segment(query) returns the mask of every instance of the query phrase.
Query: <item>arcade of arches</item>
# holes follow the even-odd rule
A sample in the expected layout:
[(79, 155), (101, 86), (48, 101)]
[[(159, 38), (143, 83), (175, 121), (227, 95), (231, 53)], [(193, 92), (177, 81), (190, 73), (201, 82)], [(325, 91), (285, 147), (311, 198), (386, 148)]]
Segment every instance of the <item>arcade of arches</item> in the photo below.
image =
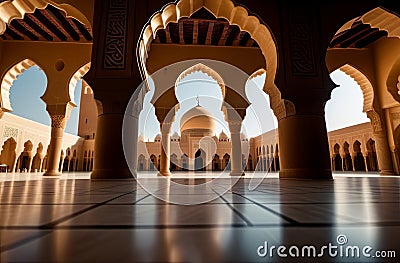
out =
[[(154, 78), (155, 93), (164, 95), (152, 99), (162, 131), (156, 142), (146, 143), (150, 153), (149, 157), (141, 153), (141, 143), (132, 145), (139, 152), (132, 162), (134, 170), (153, 169), (158, 166), (161, 175), (169, 175), (171, 170), (199, 168), (208, 163), (204, 169), (219, 170), (229, 166), (232, 175), (242, 175), (244, 170), (279, 170), (282, 178), (332, 179), (332, 170), (378, 171), (382, 174), (400, 174), (400, 29), (399, 4), (395, 1), (353, 1), (332, 6), (272, 0), (268, 2), (243, 0), (236, 4), (230, 0), (182, 0), (171, 3), (161, 0), (148, 1), (112, 0), (99, 1), (57, 0), (23, 0), (19, 1), (0, 1), (0, 69), (2, 76), (0, 100), (2, 121), (6, 121), (12, 109), (9, 99), (10, 87), (18, 75), (33, 65), (38, 65), (46, 74), (48, 84), (42, 99), (51, 118), (50, 141), (22, 138), (18, 132), (12, 135), (12, 129), (3, 128), (3, 149), (0, 160), (11, 169), (44, 170), (46, 175), (59, 175), (61, 170), (92, 170), (92, 179), (133, 177), (123, 154), (122, 135), (122, 124), (126, 107), (136, 87), (162, 69), (179, 62), (202, 59), (224, 62), (246, 73), (247, 79), (224, 73), (212, 63), (194, 63), (170, 72), (165, 78)], [(217, 155), (210, 156), (193, 141), (193, 130), (189, 128), (181, 129), (181, 136), (170, 135), (170, 121), (165, 113), (176, 108), (178, 102), (173, 91), (177, 80), (191, 71), (204, 71), (215, 79), (223, 91), (223, 100), (232, 107), (225, 115), (230, 131), (230, 139), (223, 135), (216, 138), (210, 131), (202, 130), (202, 135), (211, 137), (218, 145)], [(364, 109), (372, 123), (327, 134), (324, 115), (324, 106), (335, 86), (328, 75), (338, 68), (356, 80), (364, 95)], [(246, 141), (239, 132), (249, 104), (243, 83), (260, 72), (266, 74), (263, 90), (270, 96), (271, 106), (278, 120), (277, 141), (268, 141), (266, 134)], [(76, 82), (84, 78), (84, 93), (91, 96), (90, 105), (81, 113), (79, 138), (68, 138), (64, 131), (71, 109), (76, 106), (73, 96)], [(249, 160), (243, 160), (242, 149), (245, 143), (250, 144)], [(138, 105), (131, 119), (135, 127), (141, 109)], [(184, 154), (175, 154), (175, 140), (180, 142)], [(137, 97), (139, 106), (142, 98)]]

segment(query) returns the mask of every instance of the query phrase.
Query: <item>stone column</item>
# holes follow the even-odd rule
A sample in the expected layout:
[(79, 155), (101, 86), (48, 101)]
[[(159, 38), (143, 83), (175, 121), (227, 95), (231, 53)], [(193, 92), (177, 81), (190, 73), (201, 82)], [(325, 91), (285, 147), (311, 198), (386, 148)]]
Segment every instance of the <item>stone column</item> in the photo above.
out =
[[(131, 173), (135, 176), (137, 175), (137, 171), (138, 157), (137, 153), (138, 151), (138, 118), (139, 112), (133, 111), (132, 115), (125, 114), (124, 120), (124, 124), (123, 137), (123, 145), (122, 145), (126, 158), (125, 159)], [(93, 169), (96, 164), (96, 160), (94, 157), (92, 161), (93, 163)], [(127, 174), (126, 176), (131, 177), (132, 175)], [(94, 155), (96, 156), (96, 150)], [(123, 172), (123, 176), (125, 176), (124, 174)]]
[(367, 115), (371, 122), (374, 137), (379, 170), (381, 175), (393, 175), (394, 173), (392, 159), (387, 136), (385, 126), (383, 120), (379, 111), (375, 110), (367, 111)]
[(38, 172), (42, 172), (42, 167), (44, 159), (45, 158), (39, 157), (40, 158), (39, 161), (40, 162)]
[(66, 123), (69, 117), (69, 113), (68, 115), (51, 115), (51, 134), (50, 147), (48, 155), (47, 164), (47, 169), (44, 175), (47, 176), (58, 176), (62, 174), (59, 170), (63, 138), (63, 135)]
[(382, 133), (374, 133), (375, 142), (377, 158), (380, 174), (385, 175), (394, 175), (392, 160), (386, 134)]
[(162, 135), (161, 144), (160, 167), (159, 175), (165, 176), (169, 176), (171, 175), (170, 170), (170, 139), (171, 123), (165, 122), (160, 124), (161, 128), (161, 137)]
[(233, 176), (243, 176), (244, 174), (242, 167), (242, 151), (240, 133), (241, 129), (242, 121), (231, 121), (230, 120), (229, 125), (231, 136), (231, 166), (231, 170), (230, 175)]
[[(122, 138), (122, 132), (127, 132), (122, 130), (124, 115), (119, 113), (112, 114), (111, 112), (107, 114), (99, 114), (97, 122), (97, 129), (95, 143), (94, 163), (93, 170), (91, 174), (91, 179), (132, 178), (132, 175), (128, 167), (128, 164), (135, 172), (137, 161), (137, 122), (135, 125), (135, 117), (130, 125), (134, 128), (126, 130), (131, 130), (132, 134), (129, 135), (131, 139), (123, 142), (127, 145), (123, 145)], [(127, 156), (130, 156), (129, 160), (125, 160), (124, 149), (125, 148)], [(136, 130), (134, 127), (136, 124)]]
[(368, 157), (368, 152), (366, 153), (362, 152), (362, 153), (364, 160), (365, 172), (369, 172), (368, 165), (369, 167), (368, 163), (368, 159), (370, 159), (366, 157)]
[(327, 133), (324, 115), (294, 115), (288, 116), (279, 120), (279, 139), (280, 145), (279, 149), (280, 155), (280, 178), (292, 178), (315, 179), (331, 179), (332, 177)]

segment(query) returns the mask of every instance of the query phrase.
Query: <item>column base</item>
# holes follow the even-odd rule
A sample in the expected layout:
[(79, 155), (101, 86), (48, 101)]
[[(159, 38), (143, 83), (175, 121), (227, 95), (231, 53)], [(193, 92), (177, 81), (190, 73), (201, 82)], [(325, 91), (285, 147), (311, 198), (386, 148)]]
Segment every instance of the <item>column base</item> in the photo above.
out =
[(132, 174), (130, 170), (128, 169), (96, 169), (92, 171), (91, 175), (91, 179), (131, 179), (137, 174)]
[(391, 170), (383, 170), (379, 171), (379, 174), (383, 176), (386, 176), (384, 175), (388, 176), (392, 176), (397, 175)]
[(300, 179), (321, 180), (333, 180), (332, 173), (333, 172), (329, 169), (330, 170), (324, 170), (320, 169), (316, 170), (306, 169), (284, 169), (286, 170), (281, 170), (279, 173), (279, 178), (282, 179)]
[(62, 173), (58, 171), (47, 171), (42, 175), (45, 176), (61, 176)]
[(171, 172), (167, 171), (169, 172), (160, 172), (162, 171), (158, 172), (157, 176), (166, 176), (167, 177), (172, 176)]
[(245, 176), (245, 173), (241, 171), (231, 171), (229, 175), (232, 176)]

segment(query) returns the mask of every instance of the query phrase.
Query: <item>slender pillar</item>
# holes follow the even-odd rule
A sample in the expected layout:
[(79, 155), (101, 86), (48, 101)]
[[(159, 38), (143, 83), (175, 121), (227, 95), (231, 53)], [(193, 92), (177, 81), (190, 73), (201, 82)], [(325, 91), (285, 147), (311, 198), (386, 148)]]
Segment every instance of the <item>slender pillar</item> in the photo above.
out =
[(332, 175), (330, 161), (330, 157), (325, 119), (323, 115), (294, 115), (283, 118), (279, 120), (279, 129), (280, 173), (280, 178), (292, 178), (315, 179), (331, 179)]
[(160, 168), (159, 175), (165, 176), (169, 176), (171, 175), (170, 170), (170, 137), (171, 123), (167, 123), (165, 122), (160, 124), (161, 128), (161, 133), (162, 137), (161, 142), (161, 147), (160, 164)]
[(242, 122), (240, 121), (232, 121), (228, 123), (230, 124), (229, 125), (231, 136), (231, 170), (230, 175), (233, 176), (243, 176), (244, 174), (242, 166), (242, 151), (240, 133)]
[(365, 170), (365, 172), (369, 172), (368, 166), (371, 166), (369, 165), (368, 164), (368, 160), (367, 156), (368, 158), (368, 153), (364, 154), (365, 153), (362, 153), (363, 155)]
[(43, 158), (39, 158), (39, 167), (38, 172), (42, 172), (42, 167), (44, 159)]
[(44, 175), (47, 176), (58, 176), (62, 174), (59, 170), (62, 146), (63, 136), (64, 131), (67, 117), (64, 115), (51, 115), (51, 139), (50, 141), (47, 165), (47, 169)]

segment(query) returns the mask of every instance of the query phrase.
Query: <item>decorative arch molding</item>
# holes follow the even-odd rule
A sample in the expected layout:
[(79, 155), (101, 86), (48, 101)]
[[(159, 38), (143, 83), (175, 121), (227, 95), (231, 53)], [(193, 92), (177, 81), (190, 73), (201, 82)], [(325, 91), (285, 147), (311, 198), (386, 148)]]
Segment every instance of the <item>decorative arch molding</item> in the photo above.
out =
[(386, 86), (388, 91), (397, 102), (400, 102), (400, 56), (395, 63), (393, 65), (390, 71), (389, 72), (386, 82)]
[(237, 25), (241, 31), (245, 31), (249, 33), (252, 38), (257, 42), (266, 61), (266, 79), (263, 89), (270, 97), (271, 107), (279, 120), (278, 114), (284, 117), (288, 116), (292, 113), (293, 107), (287, 113), (286, 104), (281, 98), (281, 94), (278, 88), (274, 83), (277, 69), (277, 47), (270, 29), (264, 24), (256, 16), (250, 15), (248, 11), (242, 6), (236, 6), (232, 0), (180, 0), (175, 3), (166, 5), (158, 12), (153, 15), (142, 31), (137, 47), (137, 56), (139, 66), (143, 79), (147, 80), (149, 76), (146, 67), (146, 63), (152, 42), (155, 38), (158, 30), (166, 28), (169, 23), (176, 23), (182, 18), (189, 17), (201, 8), (205, 8), (217, 18), (221, 18), (225, 19), (232, 25)]
[[(91, 61), (83, 66), (77, 71), (75, 73), (71, 78), (69, 84), (69, 92), (70, 100), (75, 104), (74, 96), (74, 92), (77, 84), (79, 80), (81, 80), (84, 75), (88, 72), (91, 66)], [(88, 83), (84, 86), (83, 84), (82, 88), (88, 87)]]
[(7, 1), (0, 3), (0, 35), (4, 33), (6, 29), (8, 24), (14, 19), (23, 19), (26, 13), (34, 13), (38, 9), (46, 9), (49, 4), (56, 8), (60, 10), (65, 12), (67, 17), (76, 19), (77, 20), (88, 27), (90, 32), (92, 33), (91, 24), (87, 18), (76, 8), (71, 5), (67, 4), (58, 4), (52, 1), (48, 0), (16, 0), (12, 1)]
[(377, 7), (366, 13), (360, 17), (351, 20), (346, 23), (337, 31), (335, 35), (336, 35), (351, 28), (354, 22), (360, 21), (365, 24), (369, 24), (373, 28), (377, 28), (377, 29), (386, 31), (388, 33), (388, 37), (395, 37), (400, 38), (400, 17), (381, 7)]
[(11, 104), (10, 101), (10, 88), (12, 87), (13, 83), (17, 78), (20, 75), (26, 70), (35, 65), (37, 65), (35, 62), (30, 59), (24, 59), (13, 66), (6, 72), (2, 79), (1, 84), (1, 88), (0, 99), (1, 107), (0, 111), (3, 112), (11, 112), (12, 110)]
[(363, 112), (367, 112), (373, 110), (374, 96), (374, 89), (371, 83), (367, 77), (360, 71), (354, 67), (348, 64), (346, 64), (339, 68), (339, 70), (340, 70), (355, 80), (360, 87), (362, 91), (364, 100), (363, 107)]
[(176, 88), (180, 82), (186, 77), (193, 73), (197, 72), (201, 72), (207, 75), (216, 81), (219, 86), (220, 86), (223, 98), (225, 98), (225, 83), (221, 76), (215, 71), (209, 67), (201, 63), (198, 64), (193, 66), (182, 72), (178, 77), (175, 84)]
[(374, 28), (378, 28), (379, 30), (383, 30), (388, 32), (388, 37), (395, 37), (400, 38), (400, 17), (380, 7), (378, 7), (368, 12), (361, 17), (361, 21), (365, 24), (369, 24), (370, 26)]
[(179, 19), (190, 16), (203, 7), (213, 14), (216, 18), (225, 18), (231, 25), (236, 25), (243, 31), (248, 32), (259, 45), (266, 59), (266, 62), (268, 73), (273, 73), (271, 77), (274, 78), (277, 66), (277, 49), (271, 33), (270, 31), (257, 17), (249, 15), (248, 11), (243, 6), (237, 6), (230, 0), (182, 0), (174, 4), (170, 4), (166, 6), (159, 12), (153, 15), (149, 23), (142, 32), (142, 36), (139, 42), (139, 57), (142, 61), (144, 67), (145, 65), (145, 61), (150, 50), (150, 45), (156, 34), (159, 29), (165, 29), (168, 24), (172, 22), (178, 22)]

